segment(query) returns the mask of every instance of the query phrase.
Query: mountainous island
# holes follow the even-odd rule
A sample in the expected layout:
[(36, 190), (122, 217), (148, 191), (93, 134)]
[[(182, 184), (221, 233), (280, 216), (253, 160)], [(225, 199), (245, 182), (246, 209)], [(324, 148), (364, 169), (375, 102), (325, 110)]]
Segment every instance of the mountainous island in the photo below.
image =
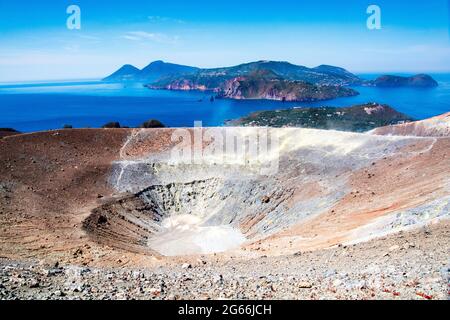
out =
[(296, 127), (358, 132), (365, 132), (380, 127), (400, 124), (413, 121), (414, 119), (397, 111), (389, 106), (375, 103), (369, 103), (365, 104), (342, 108), (334, 107), (295, 108), (279, 110), (265, 111), (255, 112), (245, 117), (227, 122), (227, 126), (257, 126), (280, 127)]
[(219, 98), (242, 99), (265, 99), (285, 101), (315, 101), (333, 99), (339, 97), (353, 96), (358, 94), (355, 90), (344, 87), (346, 86), (362, 84), (362, 79), (342, 68), (324, 65), (313, 68), (295, 65), (288, 62), (270, 61), (258, 61), (230, 67), (205, 69), (168, 63), (161, 61), (154, 61), (142, 70), (130, 65), (124, 66), (103, 80), (111, 82), (122, 82), (131, 81), (144, 83), (149, 89), (164, 90), (197, 90), (214, 92)]
[(150, 89), (157, 90), (212, 91), (218, 98), (239, 99), (262, 99), (305, 102), (310, 101), (319, 101), (358, 95), (357, 91), (348, 87), (363, 86), (368, 86), (392, 88), (404, 87), (421, 88), (429, 88), (438, 86), (437, 82), (429, 75), (421, 74), (408, 77), (389, 75), (383, 75), (374, 80), (364, 80), (348, 71), (342, 68), (328, 65), (321, 65), (317, 67), (311, 68), (282, 61), (268, 61), (264, 60), (242, 64), (236, 66), (216, 68), (202, 68), (170, 63), (159, 60), (151, 63), (142, 70), (128, 64), (124, 66), (102, 80), (109, 82), (134, 82), (141, 83)]
[(219, 87), (218, 94), (218, 98), (245, 99), (262, 99), (288, 101), (315, 101), (332, 99), (336, 97), (353, 96), (358, 94), (355, 90), (341, 86), (333, 85), (316, 85), (308, 82), (295, 80), (286, 80), (269, 70), (258, 70), (246, 75), (226, 81)]
[(362, 80), (357, 76), (342, 68), (332, 66), (324, 65), (313, 68), (291, 64), (292, 63), (281, 61), (262, 61), (252, 62), (230, 67), (203, 69), (195, 67), (169, 63), (158, 60), (151, 63), (141, 70), (131, 65), (125, 65), (112, 74), (102, 80), (112, 82), (135, 81), (162, 87), (171, 85), (175, 88), (175, 84), (183, 81), (190, 84), (193, 90), (196, 87), (213, 90), (226, 80), (246, 75), (259, 70), (268, 70), (287, 80), (296, 80), (308, 82), (313, 84), (330, 85), (354, 85), (361, 84)]

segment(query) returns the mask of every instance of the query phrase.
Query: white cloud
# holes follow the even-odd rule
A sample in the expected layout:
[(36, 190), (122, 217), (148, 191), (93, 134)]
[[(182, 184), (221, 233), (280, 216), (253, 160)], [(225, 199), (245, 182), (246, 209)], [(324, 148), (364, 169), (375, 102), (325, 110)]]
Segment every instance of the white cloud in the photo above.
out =
[(149, 16), (148, 18), (151, 22), (156, 23), (161, 23), (165, 22), (172, 23), (180, 24), (184, 24), (185, 22), (184, 20), (167, 17), (157, 16)]
[(129, 35), (125, 35), (120, 38), (123, 38), (128, 40), (137, 41), (141, 40), (141, 38), (134, 36)]
[(171, 36), (161, 33), (154, 33), (142, 31), (131, 31), (122, 36), (122, 38), (129, 40), (136, 41), (151, 41), (159, 43), (168, 44), (174, 44), (179, 40), (179, 36)]
[(91, 35), (85, 35), (81, 34), (83, 35), (78, 36), (82, 39), (95, 41), (99, 41), (100, 39), (99, 37)]

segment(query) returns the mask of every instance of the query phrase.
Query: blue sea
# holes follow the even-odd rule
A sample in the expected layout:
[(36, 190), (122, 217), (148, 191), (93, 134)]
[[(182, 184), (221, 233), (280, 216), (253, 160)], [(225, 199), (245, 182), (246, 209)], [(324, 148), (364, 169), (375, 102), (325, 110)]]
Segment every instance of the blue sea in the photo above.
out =
[[(240, 101), (230, 100), (220, 100), (210, 101), (211, 94), (200, 92), (187, 92), (156, 90), (147, 89), (140, 84), (113, 84), (94, 81), (0, 84), (0, 127), (6, 127), (25, 132), (58, 129), (69, 123), (75, 128), (100, 127), (109, 121), (118, 121), (121, 125), (134, 127), (149, 119), (158, 119), (169, 127), (193, 126), (194, 121), (202, 121), (204, 126), (222, 126), (226, 120), (239, 118), (255, 111), (304, 106), (348, 106), (370, 102), (386, 103), (398, 110), (417, 119), (423, 119), (450, 111), (450, 74), (431, 74), (439, 83), (439, 87), (430, 89), (393, 89), (366, 87), (354, 87), (360, 92), (359, 96), (312, 103), (298, 103), (257, 100)], [(375, 79), (377, 74), (365, 74), (360, 76), (365, 79)]]

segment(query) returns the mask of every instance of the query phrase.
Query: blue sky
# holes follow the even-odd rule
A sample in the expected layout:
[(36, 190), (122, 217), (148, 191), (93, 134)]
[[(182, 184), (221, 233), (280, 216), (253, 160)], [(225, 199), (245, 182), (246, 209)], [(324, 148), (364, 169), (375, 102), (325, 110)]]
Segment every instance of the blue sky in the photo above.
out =
[[(299, 0), (229, 1), (140, 1), (136, 0), (118, 1), (92, 0), (40, 0), (16, 1), (0, 0), (0, 82), (32, 80), (77, 79), (97, 78), (107, 75), (125, 63), (143, 67), (153, 60), (161, 60), (203, 67), (227, 66), (262, 59), (287, 61), (311, 67), (322, 64), (342, 66), (353, 72), (441, 72), (450, 71), (449, 0), (405, 1), (325, 0), (303, 1)], [(381, 9), (382, 30), (369, 30), (366, 26), (367, 15), (366, 10), (370, 4), (377, 4)], [(81, 30), (68, 30), (66, 26), (66, 8), (74, 3), (81, 8)]]

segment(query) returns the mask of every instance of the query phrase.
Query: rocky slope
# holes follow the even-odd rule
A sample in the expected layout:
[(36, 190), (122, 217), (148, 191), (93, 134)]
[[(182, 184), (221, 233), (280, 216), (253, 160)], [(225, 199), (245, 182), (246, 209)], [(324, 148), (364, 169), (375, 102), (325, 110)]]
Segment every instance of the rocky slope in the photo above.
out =
[(356, 91), (352, 89), (338, 86), (328, 85), (316, 85), (302, 81), (295, 81), (285, 80), (271, 71), (265, 70), (260, 70), (247, 75), (235, 78), (225, 82), (221, 87), (219, 92), (218, 97), (222, 98), (239, 99), (261, 99), (285, 101), (299, 101), (299, 102), (328, 100), (340, 97), (345, 97), (359, 95)]
[(186, 258), (174, 264), (162, 264), (157, 267), (136, 268), (129, 260), (122, 260), (123, 267), (97, 268), (75, 265), (40, 264), (34, 261), (22, 262), (0, 259), (0, 299), (56, 299), (60, 300), (87, 299), (166, 299), (170, 300), (183, 299), (368, 299), (428, 300), (447, 299), (449, 268), (448, 259), (450, 227), (448, 222), (421, 229), (401, 233), (359, 244), (335, 247), (324, 251), (300, 252), (282, 257), (255, 257), (251, 259), (232, 259), (224, 260), (216, 256), (206, 256), (192, 259)]
[(7, 136), (15, 135), (20, 134), (20, 132), (14, 129), (10, 128), (0, 128), (0, 139)]
[(373, 134), (388, 135), (416, 136), (446, 137), (450, 136), (450, 112), (442, 115), (434, 117), (430, 119), (397, 125), (393, 125), (384, 127), (377, 128), (372, 131)]
[(221, 73), (212, 75), (197, 75), (168, 81), (164, 80), (158, 83), (151, 85), (147, 85), (148, 88), (153, 89), (180, 90), (197, 90), (206, 91), (208, 90), (216, 92), (218, 98), (241, 99), (261, 99), (285, 101), (318, 101), (358, 95), (358, 92), (352, 89), (336, 85), (313, 84), (308, 82), (297, 80), (288, 80), (271, 70), (260, 69), (234, 78)]
[(379, 127), (413, 121), (411, 117), (398, 112), (387, 105), (382, 105), (375, 103), (369, 103), (367, 104), (342, 108), (332, 107), (296, 108), (280, 110), (255, 112), (245, 117), (235, 120), (226, 123), (230, 126), (258, 126), (281, 127), (292, 127), (313, 128), (329, 130), (335, 130), (359, 132), (367, 131)]

